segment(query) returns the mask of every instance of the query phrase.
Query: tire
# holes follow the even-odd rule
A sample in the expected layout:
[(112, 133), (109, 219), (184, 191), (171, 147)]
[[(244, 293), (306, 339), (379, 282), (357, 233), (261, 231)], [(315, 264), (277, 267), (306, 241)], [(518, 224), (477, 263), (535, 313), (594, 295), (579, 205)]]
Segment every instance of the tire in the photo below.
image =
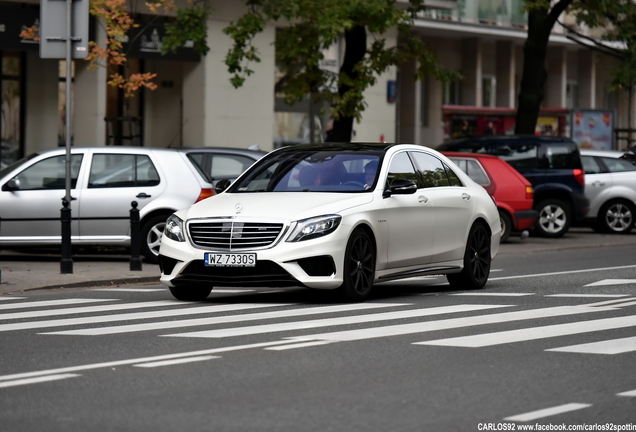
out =
[(477, 223), (472, 227), (468, 237), (463, 263), (463, 268), (460, 273), (448, 274), (446, 276), (449, 283), (453, 289), (464, 290), (480, 289), (485, 285), (489, 277), (491, 262), (491, 237), (485, 226), (481, 223)]
[(153, 216), (149, 219), (141, 226), (140, 233), (140, 244), (141, 253), (145, 258), (145, 262), (156, 264), (158, 263), (158, 258), (161, 239), (165, 225), (165, 223), (169, 215), (165, 214)]
[(512, 228), (512, 220), (508, 213), (502, 210), (499, 210), (499, 215), (501, 223), (502, 232), (501, 235), (500, 242), (503, 243), (507, 241), (510, 235)]
[(370, 296), (375, 276), (375, 272), (376, 256), (374, 243), (370, 235), (364, 229), (356, 229), (352, 234), (348, 242), (345, 250), (343, 283), (338, 289), (342, 297), (349, 301), (364, 301)]
[(603, 205), (598, 215), (598, 226), (603, 232), (620, 234), (623, 233), (629, 233), (634, 226), (636, 214), (636, 209), (633, 203), (622, 200), (618, 200), (614, 201), (611, 201)]
[(570, 227), (572, 219), (572, 211), (570, 205), (562, 200), (549, 198), (539, 202), (535, 207), (539, 214), (536, 225), (536, 230), (537, 234), (543, 237), (555, 238), (560, 237), (567, 233)]
[(194, 286), (176, 287), (169, 287), (170, 291), (174, 298), (181, 301), (202, 301), (206, 299), (212, 291), (212, 287), (207, 286), (203, 285), (192, 285)]

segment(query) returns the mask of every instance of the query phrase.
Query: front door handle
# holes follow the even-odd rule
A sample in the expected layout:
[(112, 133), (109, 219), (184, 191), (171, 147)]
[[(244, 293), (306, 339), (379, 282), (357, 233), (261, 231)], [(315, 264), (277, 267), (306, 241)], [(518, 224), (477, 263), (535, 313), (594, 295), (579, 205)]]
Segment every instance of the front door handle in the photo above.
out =
[(462, 193), (462, 199), (467, 200), (467, 201), (470, 200), (471, 196), (470, 195), (466, 193)]
[(424, 196), (420, 196), (419, 195), (418, 200), (420, 203), (424, 203), (424, 204), (428, 202), (428, 198)]
[(595, 181), (590, 185), (597, 187), (603, 186), (606, 184), (603, 182), (599, 181)]
[(140, 193), (135, 197), (142, 199), (149, 198), (152, 196), (147, 194), (143, 192), (141, 193)]

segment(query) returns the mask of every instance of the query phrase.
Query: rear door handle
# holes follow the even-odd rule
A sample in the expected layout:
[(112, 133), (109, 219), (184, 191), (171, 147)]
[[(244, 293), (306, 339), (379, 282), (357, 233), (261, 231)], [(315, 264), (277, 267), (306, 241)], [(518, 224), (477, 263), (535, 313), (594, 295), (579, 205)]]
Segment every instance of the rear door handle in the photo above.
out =
[(135, 196), (138, 198), (142, 199), (146, 198), (150, 198), (152, 196), (147, 194), (143, 192)]
[(466, 193), (462, 193), (462, 199), (467, 200), (467, 201), (470, 200), (471, 196), (470, 195)]
[(597, 187), (606, 185), (605, 184), (605, 183), (600, 181), (595, 181), (590, 185)]

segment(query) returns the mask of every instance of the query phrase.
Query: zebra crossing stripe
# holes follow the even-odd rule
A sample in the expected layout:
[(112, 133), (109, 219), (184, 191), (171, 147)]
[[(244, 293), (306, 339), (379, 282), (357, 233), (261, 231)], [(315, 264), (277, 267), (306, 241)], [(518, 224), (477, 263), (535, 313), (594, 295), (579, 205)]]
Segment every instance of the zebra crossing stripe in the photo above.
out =
[(629, 337), (627, 338), (622, 338), (618, 339), (601, 341), (590, 343), (580, 344), (557, 348), (548, 349), (545, 351), (567, 352), (591, 354), (606, 354), (610, 355), (636, 351), (636, 337)]
[(40, 334), (61, 335), (85, 335), (90, 336), (133, 332), (186, 327), (229, 323), (249, 321), (265, 319), (284, 318), (299, 316), (305, 316), (314, 314), (346, 312), (391, 307), (409, 306), (411, 304), (381, 303), (360, 303), (358, 304), (340, 305), (319, 307), (305, 308), (236, 315), (216, 317), (210, 317), (173, 321), (145, 323), (95, 328), (42, 333)]
[(636, 317), (632, 316), (623, 316), (611, 318), (594, 320), (529, 328), (505, 331), (451, 338), (413, 343), (419, 345), (451, 346), (456, 347), (484, 347), (533, 340), (607, 330), (630, 327), (636, 326)]
[[(86, 299), (79, 298), (75, 299), (68, 299), (54, 300), (42, 301), (22, 302), (18, 303), (4, 304), (0, 305), (0, 310), (5, 310), (20, 309), (42, 307), (46, 307), (68, 305), (88, 303), (92, 303), (112, 301), (116, 301), (116, 299)], [(4, 315), (0, 315), (1, 319)]]
[(555, 294), (545, 295), (545, 297), (555, 297), (576, 298), (615, 298), (626, 297), (630, 294), (587, 294), (583, 293), (581, 294)]
[(223, 338), (226, 337), (252, 335), (322, 327), (363, 323), (429, 316), (452, 313), (475, 311), (506, 307), (510, 307), (510, 305), (455, 305), (449, 306), (371, 314), (324, 319), (291, 322), (252, 326), (210, 330), (177, 334), (163, 335), (167, 337)]
[(195, 357), (192, 357), (176, 359), (160, 361), (143, 363), (132, 365), (135, 367), (152, 368), (157, 367), (168, 366), (193, 362), (203, 361), (220, 358), (220, 356), (199, 356)]
[(20, 319), (35, 318), (51, 316), (67, 315), (108, 311), (115, 311), (133, 309), (138, 309), (165, 306), (178, 306), (183, 304), (173, 301), (165, 300), (161, 301), (141, 302), (135, 303), (115, 304), (99, 306), (90, 306), (71, 308), (45, 310), (37, 311), (19, 312), (7, 314), (0, 314), (0, 320)]
[(325, 333), (291, 337), (285, 339), (299, 342), (321, 340), (339, 342), (396, 336), (457, 328), (517, 321), (597, 312), (616, 310), (611, 307), (562, 306), (557, 307), (517, 311), (440, 320), (387, 326)]
[(0, 301), (3, 300), (19, 300), (26, 299), (26, 297), (14, 297), (4, 296), (0, 296)]
[(625, 392), (619, 393), (618, 392), (617, 396), (630, 397), (636, 397), (636, 390), (633, 390)]
[[(58, 327), (98, 323), (158, 318), (199, 314), (253, 309), (260, 308), (289, 306), (292, 304), (242, 304), (218, 305), (199, 307), (194, 307), (146, 312), (140, 312), (115, 315), (106, 315), (76, 318), (72, 318), (4, 324), (0, 324), (0, 332), (51, 327)], [(171, 302), (172, 305), (181, 305), (182, 303)]]
[(12, 387), (22, 385), (53, 381), (69, 378), (81, 376), (77, 374), (68, 374), (60, 374), (52, 375), (30, 378), (16, 380), (0, 382), (0, 388)]
[(514, 297), (527, 296), (534, 295), (534, 293), (506, 293), (486, 292), (472, 292), (468, 293), (463, 293), (449, 294), (452, 296), (482, 296), (503, 297)]
[(535, 411), (527, 413), (504, 418), (504, 420), (511, 421), (527, 422), (555, 415), (578, 410), (593, 406), (589, 404), (577, 403), (570, 403), (558, 406)]

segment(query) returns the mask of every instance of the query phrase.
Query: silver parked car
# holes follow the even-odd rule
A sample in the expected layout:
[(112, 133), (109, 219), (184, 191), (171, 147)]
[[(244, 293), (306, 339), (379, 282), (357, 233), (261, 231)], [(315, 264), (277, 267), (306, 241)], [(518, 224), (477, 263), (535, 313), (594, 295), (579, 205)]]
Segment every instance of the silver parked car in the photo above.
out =
[[(141, 250), (147, 261), (156, 262), (165, 221), (170, 214), (214, 194), (211, 182), (204, 171), (181, 150), (132, 147), (92, 147), (88, 148), (72, 148), (71, 165), (72, 190), (71, 223), (72, 244), (126, 246), (130, 245), (130, 213), (132, 201), (137, 201), (140, 214)], [(0, 246), (4, 248), (29, 246), (56, 245), (61, 243), (60, 211), (65, 193), (65, 148), (59, 148), (32, 154), (0, 171)]]
[(632, 161), (622, 157), (625, 153), (617, 151), (607, 151), (580, 149), (585, 172), (585, 192), (590, 201), (590, 210), (586, 219), (599, 231), (614, 233), (626, 233), (631, 231), (636, 220), (636, 165)]

